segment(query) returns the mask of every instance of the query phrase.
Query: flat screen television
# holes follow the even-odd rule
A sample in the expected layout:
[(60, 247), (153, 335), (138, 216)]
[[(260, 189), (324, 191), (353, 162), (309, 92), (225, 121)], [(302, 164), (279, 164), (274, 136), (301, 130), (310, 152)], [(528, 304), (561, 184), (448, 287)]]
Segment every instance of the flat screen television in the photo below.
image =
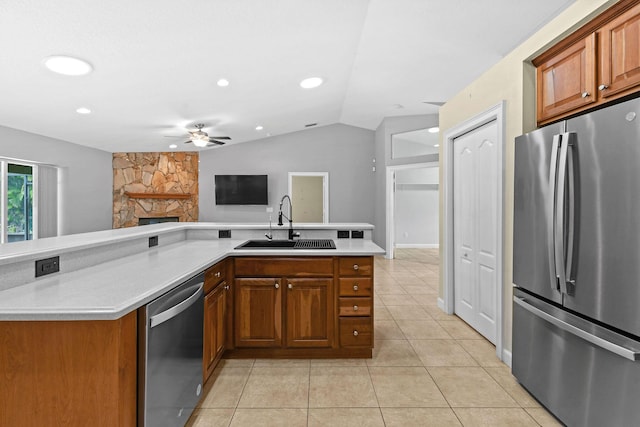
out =
[(268, 194), (267, 175), (215, 175), (215, 193), (216, 205), (268, 205)]

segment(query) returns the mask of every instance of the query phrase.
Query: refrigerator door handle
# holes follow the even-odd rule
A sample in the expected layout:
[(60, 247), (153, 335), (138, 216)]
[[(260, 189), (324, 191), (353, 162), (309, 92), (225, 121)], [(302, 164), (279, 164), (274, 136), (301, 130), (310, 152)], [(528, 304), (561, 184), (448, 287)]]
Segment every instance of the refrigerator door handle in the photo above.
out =
[(558, 280), (555, 253), (555, 230), (556, 216), (557, 194), (556, 188), (557, 172), (558, 150), (560, 143), (560, 134), (553, 135), (549, 173), (549, 194), (552, 196), (548, 202), (546, 216), (548, 240), (548, 251), (550, 278), (551, 289), (558, 291)]
[(582, 329), (556, 317), (528, 303), (526, 299), (514, 296), (514, 303), (515, 303), (532, 314), (563, 330), (576, 336), (594, 345), (632, 361), (636, 361), (640, 360), (640, 352), (633, 350), (592, 334)]
[(565, 266), (564, 228), (565, 208), (565, 189), (567, 165), (568, 143), (569, 141), (568, 134), (562, 134), (560, 140), (560, 149), (558, 162), (557, 183), (556, 188), (554, 228), (554, 247), (555, 263), (554, 261), (556, 275), (562, 295), (567, 293)]
[(574, 237), (575, 221), (575, 190), (574, 159), (573, 152), (577, 136), (578, 135), (574, 132), (564, 134), (563, 138), (566, 142), (568, 151), (566, 160), (567, 166), (568, 194), (568, 202), (567, 206), (568, 210), (567, 220), (567, 236), (566, 261), (564, 273), (565, 279), (563, 292), (572, 295), (574, 294), (575, 281), (571, 279), (571, 275), (573, 263)]

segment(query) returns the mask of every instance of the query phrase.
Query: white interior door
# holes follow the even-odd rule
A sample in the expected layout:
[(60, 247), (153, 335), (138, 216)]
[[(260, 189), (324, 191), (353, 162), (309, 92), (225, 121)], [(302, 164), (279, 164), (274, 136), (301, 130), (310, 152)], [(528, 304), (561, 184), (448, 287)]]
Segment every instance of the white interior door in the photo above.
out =
[(497, 192), (499, 175), (498, 152), (498, 125), (494, 120), (454, 140), (454, 157), (453, 161), (454, 185), (454, 309), (455, 313), (486, 337), (492, 343), (496, 344), (496, 322), (497, 314), (496, 299), (499, 288), (496, 271), (497, 261)]

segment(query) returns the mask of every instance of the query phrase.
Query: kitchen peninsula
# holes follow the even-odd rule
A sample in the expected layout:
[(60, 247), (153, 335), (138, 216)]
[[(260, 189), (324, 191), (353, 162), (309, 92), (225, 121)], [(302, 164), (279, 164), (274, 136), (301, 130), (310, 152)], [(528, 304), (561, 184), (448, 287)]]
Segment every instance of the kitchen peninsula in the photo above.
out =
[[(206, 339), (221, 330), (215, 347), (227, 352), (225, 357), (370, 357), (373, 344), (373, 256), (384, 252), (370, 240), (373, 226), (366, 224), (293, 224), (303, 239), (334, 239), (336, 249), (234, 249), (248, 239), (263, 239), (270, 226), (262, 224), (166, 223), (133, 228), (102, 231), (6, 245), (0, 248), (0, 377), (0, 425), (42, 425), (56, 418), (71, 426), (89, 421), (96, 425), (137, 425), (141, 395), (137, 378), (144, 367), (144, 348), (139, 344), (147, 323), (142, 311), (146, 305), (201, 272), (205, 272), (205, 292), (226, 291), (228, 295), (219, 307), (225, 315), (209, 317), (205, 300), (205, 354), (213, 354)], [(59, 272), (34, 278), (35, 261), (53, 258)], [(203, 376), (206, 381), (216, 358), (203, 362)], [(274, 239), (286, 238), (287, 229), (275, 226)], [(217, 319), (227, 323), (221, 328), (206, 324)], [(273, 332), (273, 337), (265, 340), (264, 331)], [(247, 313), (257, 308), (260, 313)]]

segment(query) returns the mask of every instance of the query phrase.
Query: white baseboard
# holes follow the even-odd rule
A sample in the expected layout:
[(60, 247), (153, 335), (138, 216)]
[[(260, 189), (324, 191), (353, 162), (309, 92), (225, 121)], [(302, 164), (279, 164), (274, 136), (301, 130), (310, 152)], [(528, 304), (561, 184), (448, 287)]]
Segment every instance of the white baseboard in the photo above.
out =
[(439, 244), (425, 244), (403, 243), (396, 243), (395, 246), (396, 249), (435, 249), (439, 248)]
[(509, 350), (503, 349), (502, 359), (503, 363), (504, 363), (511, 368), (512, 366), (512, 354)]
[(438, 297), (437, 301), (437, 305), (442, 311), (446, 313), (446, 311), (444, 301), (441, 297)]

